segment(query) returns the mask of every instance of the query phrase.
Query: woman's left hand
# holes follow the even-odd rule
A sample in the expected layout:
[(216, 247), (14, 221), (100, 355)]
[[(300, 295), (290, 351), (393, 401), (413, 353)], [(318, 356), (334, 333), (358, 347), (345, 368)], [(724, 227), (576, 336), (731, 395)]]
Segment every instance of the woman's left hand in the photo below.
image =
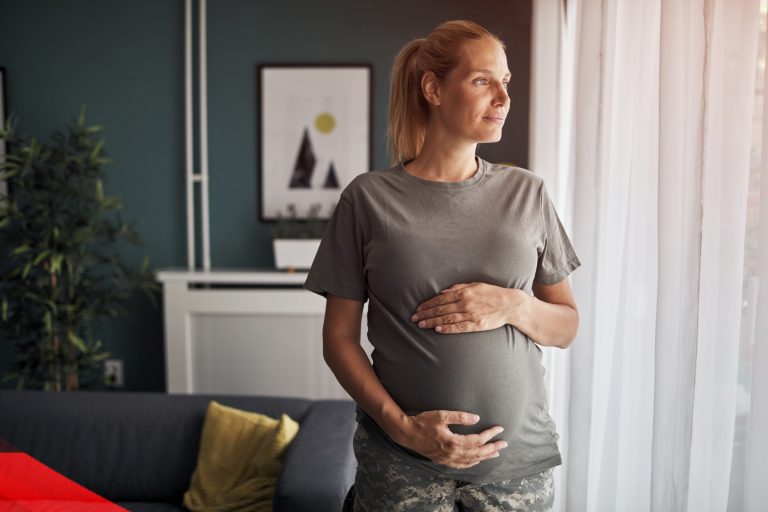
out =
[(522, 290), (502, 287), (480, 282), (458, 283), (440, 292), (440, 294), (420, 304), (411, 320), (419, 323), (419, 327), (432, 328), (441, 333), (452, 333), (491, 330), (513, 322), (512, 320), (523, 304), (524, 299)]

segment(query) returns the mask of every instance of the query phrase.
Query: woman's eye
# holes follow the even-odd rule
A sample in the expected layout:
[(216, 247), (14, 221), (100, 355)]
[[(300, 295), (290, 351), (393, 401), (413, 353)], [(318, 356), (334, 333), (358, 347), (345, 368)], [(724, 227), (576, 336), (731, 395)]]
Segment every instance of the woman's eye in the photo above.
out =
[(476, 82), (480, 81), (485, 82), (487, 82), (487, 80), (483, 78), (479, 78), (475, 80)]

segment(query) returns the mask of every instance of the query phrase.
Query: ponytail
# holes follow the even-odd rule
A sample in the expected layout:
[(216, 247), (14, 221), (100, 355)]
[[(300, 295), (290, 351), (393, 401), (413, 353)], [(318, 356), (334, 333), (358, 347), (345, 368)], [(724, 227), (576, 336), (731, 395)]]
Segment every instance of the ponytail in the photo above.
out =
[(426, 39), (420, 38), (407, 43), (396, 56), (391, 75), (391, 86), (389, 110), (389, 122), (387, 134), (389, 139), (393, 163), (413, 158), (420, 152), (425, 136), (429, 110), (427, 103), (421, 91), (421, 80), (423, 72), (417, 62), (419, 50)]

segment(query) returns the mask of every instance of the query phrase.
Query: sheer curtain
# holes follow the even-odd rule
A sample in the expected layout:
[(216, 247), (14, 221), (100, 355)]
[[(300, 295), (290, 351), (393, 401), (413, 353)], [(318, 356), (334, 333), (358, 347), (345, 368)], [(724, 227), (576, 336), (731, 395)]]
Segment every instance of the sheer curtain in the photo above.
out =
[[(564, 465), (556, 470), (557, 511), (726, 511), (730, 500), (749, 510), (768, 510), (766, 441), (757, 434), (767, 435), (766, 324), (758, 325), (752, 356), (751, 412), (747, 432), (748, 447), (743, 478), (731, 485), (736, 414), (748, 193), (760, 11), (759, 0), (567, 0), (534, 0), (534, 57), (531, 168), (545, 177), (584, 266), (571, 277), (580, 314), (579, 335), (568, 350), (546, 349), (552, 412), (560, 430)], [(766, 284), (766, 206), (761, 211), (760, 273)], [(765, 294), (757, 295), (757, 311), (768, 312)], [(763, 165), (761, 202), (766, 205), (766, 169)]]

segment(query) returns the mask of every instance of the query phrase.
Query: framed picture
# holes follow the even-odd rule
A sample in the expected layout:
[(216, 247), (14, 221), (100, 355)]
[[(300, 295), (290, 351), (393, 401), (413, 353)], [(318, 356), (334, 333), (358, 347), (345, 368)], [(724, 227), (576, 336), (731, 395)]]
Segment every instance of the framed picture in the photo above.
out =
[(327, 219), (338, 201), (341, 192), (355, 176), (371, 169), (371, 126), (372, 68), (370, 64), (301, 65), (291, 64), (262, 64), (257, 67), (258, 103), (260, 217), (260, 221), (275, 221), (280, 217), (289, 217), (291, 209), (296, 219), (303, 220), (311, 217)]

